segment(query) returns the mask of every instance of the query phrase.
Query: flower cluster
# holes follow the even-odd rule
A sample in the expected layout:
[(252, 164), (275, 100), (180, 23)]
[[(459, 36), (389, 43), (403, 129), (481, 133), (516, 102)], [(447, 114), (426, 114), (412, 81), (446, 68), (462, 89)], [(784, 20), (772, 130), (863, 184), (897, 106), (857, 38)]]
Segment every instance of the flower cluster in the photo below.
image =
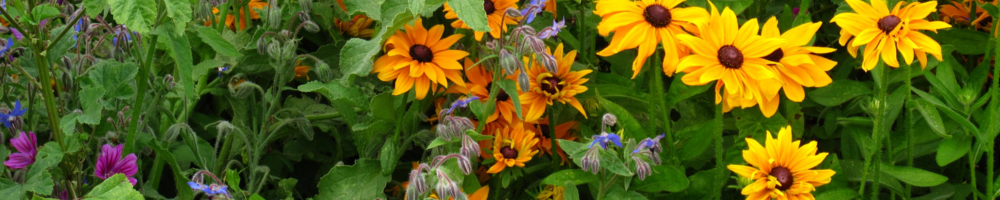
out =
[[(421, 199), (430, 192), (429, 184), (435, 183), (433, 194), (441, 198), (451, 197), (457, 199), (467, 199), (466, 194), (461, 191), (460, 183), (461, 179), (456, 179), (445, 169), (441, 166), (448, 160), (455, 160), (462, 174), (467, 175), (472, 173), (472, 164), (467, 156), (457, 154), (451, 154), (434, 157), (429, 163), (421, 163), (414, 169), (410, 173), (408, 186), (406, 190), (406, 199)], [(435, 179), (427, 179), (428, 174)]]
[[(192, 176), (191, 181), (187, 183), (193, 190), (202, 192), (211, 199), (231, 199), (233, 198), (228, 191), (228, 186), (223, 183), (220, 179), (209, 171), (202, 170), (197, 172)], [(214, 183), (207, 185), (206, 186), (204, 176), (207, 175), (213, 179)]]

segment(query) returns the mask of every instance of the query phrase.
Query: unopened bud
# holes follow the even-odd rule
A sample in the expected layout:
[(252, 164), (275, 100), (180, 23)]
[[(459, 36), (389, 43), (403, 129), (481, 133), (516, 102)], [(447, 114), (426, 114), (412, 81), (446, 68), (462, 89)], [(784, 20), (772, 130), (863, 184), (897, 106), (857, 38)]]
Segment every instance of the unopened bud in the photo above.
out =
[(524, 42), (523, 45), (525, 45), (529, 47), (535, 53), (541, 55), (539, 54), (544, 54), (548, 53), (545, 50), (545, 45), (543, 41), (534, 35), (528, 35), (524, 38)]
[(257, 50), (260, 55), (265, 55), (267, 54), (267, 50), (268, 44), (264, 38), (263, 36), (257, 40)]
[(600, 166), (599, 157), (599, 151), (600, 147), (596, 145), (594, 146), (593, 146), (588, 150), (584, 156), (581, 161), (581, 166), (584, 171), (588, 171), (594, 173), (592, 174), (597, 174)]
[(304, 23), (303, 21), (304, 29), (307, 31), (311, 33), (315, 33), (319, 31), (320, 29), (319, 27), (315, 22), (311, 21), (305, 21)]
[(275, 7), (270, 7), (268, 13), (267, 23), (271, 30), (272, 29), (277, 29), (279, 28), (282, 21), (281, 16), (282, 16), (282, 12), (280, 8), (276, 6), (273, 5), (277, 4), (269, 4), (273, 6)]
[(294, 42), (289, 41), (284, 43), (284, 47), (281, 52), (284, 60), (291, 60), (296, 54), (296, 50), (299, 46)]
[(617, 120), (616, 116), (610, 113), (606, 113), (602, 118), (602, 121), (605, 126), (613, 126), (616, 124)]
[(266, 49), (268, 54), (269, 55), (273, 58), (281, 58), (282, 54), (281, 53), (281, 48), (280, 43), (276, 40), (272, 39), (272, 41), (268, 44)]
[(443, 199), (447, 199), (449, 197), (459, 197), (460, 195), (464, 195), (461, 190), (454, 181), (451, 180), (445, 172), (438, 168), (436, 171), (438, 182), (436, 189), (437, 194), (439, 198)]
[(458, 157), (458, 162), (457, 162), (460, 169), (461, 171), (462, 169), (463, 174), (468, 175), (472, 173), (472, 167), (469, 157), (468, 157), (460, 155)]
[(636, 164), (636, 173), (638, 176), (640, 180), (644, 180), (646, 176), (650, 175), (652, 172), (650, 165), (646, 162), (640, 158), (638, 157), (633, 156), (632, 158), (633, 160)]
[(548, 72), (553, 73), (558, 73), (559, 69), (558, 63), (554, 56), (553, 56), (549, 54), (537, 54), (537, 59)]
[(522, 92), (528, 92), (530, 89), (530, 80), (528, 76), (527, 77), (527, 72), (523, 71), (519, 74), (518, 79), (518, 83)]
[[(302, 12), (307, 13), (311, 13), (312, 0), (299, 0), (300, 6), (302, 10)], [(272, 5), (274, 5), (273, 3)]]
[(512, 7), (505, 10), (505, 14), (509, 17), (515, 17), (513, 18), (521, 17), (523, 16), (518, 9)]
[(415, 170), (411, 170), (410, 177), (410, 186), (408, 187), (415, 189), (415, 192), (421, 194), (427, 191), (428, 187), (425, 178), (422, 176), (424, 176), (419, 169), (413, 169)]
[(447, 124), (443, 123), (436, 125), (435, 130), (437, 137), (438, 137), (447, 141), (450, 141), (451, 139), (450, 128)]
[(515, 56), (511, 54), (508, 50), (504, 49), (503, 49), (499, 51), (500, 61), (500, 66), (504, 69), (507, 74), (513, 74), (514, 72), (522, 67), (521, 64)]
[(460, 151), (461, 155), (465, 156), (469, 158), (474, 158), (478, 155), (480, 151), (480, 147), (478, 143), (471, 138), (471, 137), (467, 135), (463, 135), (461, 150)]

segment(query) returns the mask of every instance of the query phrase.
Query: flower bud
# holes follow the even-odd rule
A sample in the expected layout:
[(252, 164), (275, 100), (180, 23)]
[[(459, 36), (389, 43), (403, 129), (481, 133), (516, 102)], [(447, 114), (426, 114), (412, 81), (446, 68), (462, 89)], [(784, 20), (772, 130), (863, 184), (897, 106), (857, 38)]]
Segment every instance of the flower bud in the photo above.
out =
[(512, 7), (505, 10), (505, 14), (509, 17), (515, 17), (513, 18), (521, 17), (523, 16), (518, 9)]
[(536, 57), (537, 59), (548, 72), (553, 73), (558, 73), (559, 69), (558, 70), (559, 67), (557, 61), (554, 56), (553, 56), (549, 54), (537, 54), (538, 56)]
[(599, 157), (599, 153), (598, 149), (601, 147), (597, 146), (592, 146), (586, 153), (582, 159), (581, 162), (581, 167), (584, 171), (588, 171), (594, 173), (592, 174), (597, 174), (600, 166)]
[(633, 156), (632, 158), (633, 160), (636, 164), (636, 173), (638, 176), (640, 180), (644, 180), (646, 176), (650, 175), (652, 173), (650, 165), (646, 162), (640, 158), (638, 157)]
[(528, 92), (530, 89), (530, 81), (528, 75), (527, 77), (527, 72), (521, 72), (518, 77), (518, 83), (522, 92)]
[(279, 28), (282, 21), (282, 12), (280, 8), (276, 6), (278, 4), (270, 4), (270, 5), (274, 6), (267, 9), (269, 9), (267, 15), (267, 25), (268, 25), (270, 29), (277, 29)]
[(521, 64), (518, 59), (507, 50), (506, 49), (502, 49), (499, 53), (500, 59), (500, 66), (504, 69), (507, 74), (513, 74), (514, 72), (522, 67)]
[(176, 84), (175, 81), (174, 77), (170, 74), (167, 74), (167, 75), (163, 77), (163, 85), (167, 87), (167, 90), (172, 90), (173, 86)]
[[(610, 113), (606, 113), (602, 118), (603, 125), (606, 126), (613, 126), (616, 124), (617, 120), (616, 116)], [(603, 131), (601, 132), (605, 132), (607, 131)]]
[(472, 166), (468, 156), (467, 157), (463, 155), (458, 155), (457, 158), (458, 158), (458, 162), (457, 163), (460, 169), (461, 171), (462, 169), (463, 174), (467, 175), (472, 173)]
[(428, 187), (425, 179), (423, 175), (419, 169), (413, 169), (415, 170), (411, 170), (410, 177), (410, 184), (409, 188), (413, 188), (414, 189), (416, 193), (421, 194), (427, 191)]
[[(302, 10), (302, 12), (307, 13), (311, 13), (312, 0), (299, 0), (300, 6)], [(275, 4), (270, 4), (273, 5), (277, 5)]]
[(522, 45), (527, 45), (533, 52), (540, 55), (541, 54), (546, 54), (545, 45), (543, 41), (534, 35), (526, 35), (524, 39), (524, 44)]
[(441, 124), (436, 125), (435, 130), (437, 137), (438, 137), (447, 141), (450, 141), (451, 139), (450, 128), (447, 124), (443, 123), (439, 123)]
[(443, 199), (447, 199), (449, 197), (458, 197), (465, 194), (461, 192), (461, 190), (454, 181), (451, 180), (445, 172), (438, 168), (436, 171), (438, 182), (436, 189), (437, 194), (439, 198)]
[[(480, 151), (480, 147), (478, 143), (471, 138), (471, 137), (467, 135), (463, 135), (462, 142), (462, 146), (460, 150), (461, 155), (465, 156), (469, 158), (474, 158), (478, 155)], [(471, 165), (470, 168), (471, 170)]]
[(276, 40), (272, 39), (272, 40), (267, 46), (266, 50), (268, 54), (269, 55), (273, 58), (279, 58), (282, 56), (281, 52), (281, 48), (280, 43)]
[(269, 46), (267, 42), (264, 38), (263, 36), (257, 40), (257, 50), (260, 55), (264, 55), (267, 54), (267, 47)]
[(319, 31), (320, 28), (319, 27), (315, 22), (311, 21), (305, 21), (304, 23), (303, 21), (304, 29), (307, 31), (311, 33), (315, 33)]
[(298, 47), (298, 46), (295, 41), (294, 43), (289, 41), (284, 43), (284, 47), (282, 50), (283, 59), (288, 60), (294, 59), (295, 54), (296, 56), (296, 51)]

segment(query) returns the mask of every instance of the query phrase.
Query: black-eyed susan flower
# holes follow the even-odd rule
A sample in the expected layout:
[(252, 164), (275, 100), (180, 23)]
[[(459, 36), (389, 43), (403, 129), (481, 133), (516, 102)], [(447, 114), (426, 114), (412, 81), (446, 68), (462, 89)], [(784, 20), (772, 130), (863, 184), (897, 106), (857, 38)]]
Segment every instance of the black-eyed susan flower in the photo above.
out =
[[(756, 19), (747, 20), (742, 27), (738, 25), (735, 13), (727, 7), (721, 14), (711, 4), (711, 18), (708, 24), (702, 29), (700, 37), (688, 35), (678, 35), (677, 39), (683, 44), (692, 49), (692, 54), (683, 58), (677, 67), (678, 71), (687, 72), (681, 80), (688, 85), (704, 85), (716, 81), (715, 91), (717, 104), (722, 102), (723, 97), (719, 92), (725, 85), (726, 95), (749, 101), (754, 101), (761, 105), (761, 110), (776, 110), (777, 100), (771, 97), (780, 90), (781, 84), (777, 82), (762, 82), (762, 80), (774, 79), (778, 76), (767, 66), (773, 62), (763, 58), (781, 47), (786, 42), (777, 38), (765, 38), (758, 35), (759, 26)], [(770, 117), (775, 112), (764, 111), (765, 116)]]
[(640, 1), (620, 0), (605, 0), (597, 2), (595, 14), (603, 18), (597, 26), (600, 35), (605, 36), (614, 31), (615, 33), (609, 45), (596, 54), (603, 56), (610, 56), (625, 50), (638, 48), (638, 54), (632, 65), (633, 74), (632, 78), (636, 77), (642, 68), (647, 58), (655, 52), (658, 44), (662, 44), (665, 53), (662, 64), (665, 74), (673, 76), (680, 57), (687, 55), (679, 48), (675, 36), (688, 33), (684, 30), (695, 31), (708, 20), (709, 14), (705, 9), (698, 7), (676, 7), (685, 0), (644, 0)]
[[(517, 24), (517, 19), (509, 16), (504, 17), (505, 11), (509, 8), (515, 8), (516, 10), (518, 0), (484, 0), (483, 8), (487, 16), (488, 24), (491, 29), (489, 33), (493, 38), (499, 38), (502, 32), (507, 30), (507, 25), (512, 24)], [(444, 5), (445, 19), (456, 19), (451, 25), (454, 28), (471, 29), (465, 22), (457, 18), (459, 17), (447, 2)], [(484, 32), (474, 31), (475, 39), (480, 42), (484, 33)]]
[[(537, 148), (542, 149), (546, 154), (553, 155), (552, 144), (550, 129), (547, 118), (544, 118), (538, 121), (542, 123), (530, 125), (528, 128), (535, 130), (535, 132), (540, 133), (538, 137), (541, 141), (537, 144)], [(579, 128), (579, 123), (575, 121), (570, 121), (557, 125), (555, 128), (555, 139), (560, 139), (574, 141), (578, 139), (577, 132)], [(556, 143), (555, 153), (556, 152), (561, 160), (560, 165), (567, 163), (569, 161), (567, 156), (558, 143)]]
[(294, 67), (295, 78), (304, 78), (307, 80), (309, 80), (308, 71), (309, 73), (310, 68), (309, 66), (303, 65), (301, 64), (301, 60), (297, 62), (296, 67)]
[[(260, 16), (257, 10), (261, 10), (270, 5), (266, 2), (262, 2), (261, 0), (250, 0), (248, 4), (250, 8), (248, 12), (242, 8), (239, 9), (239, 15), (236, 17), (234, 11), (230, 11), (226, 16), (225, 25), (234, 31), (240, 30), (241, 31), (247, 29), (246, 13), (249, 12), (251, 19), (260, 19)], [(212, 9), (213, 14), (218, 14), (220, 11), (217, 7)], [(206, 21), (205, 24), (207, 27), (213, 23), (210, 21)], [(235, 23), (237, 19), (238, 18), (239, 22), (238, 27)]]
[[(342, 21), (339, 19), (335, 19), (335, 23), (339, 29), (342, 34), (346, 34), (353, 37), (370, 38), (373, 34), (375, 30), (370, 27), (374, 22), (374, 20), (364, 15), (356, 15), (349, 21)], [(343, 11), (347, 11), (346, 7), (342, 0), (337, 0), (340, 7)]]
[[(471, 194), (466, 194), (466, 199), (471, 200), (486, 200), (488, 199), (489, 187), (488, 185), (481, 187)], [(440, 200), (438, 196), (434, 193), (432, 193), (427, 197), (430, 199), (436, 199)], [(456, 197), (450, 197), (447, 199), (452, 200), (456, 199), (454, 198)]]
[(565, 188), (561, 186), (547, 185), (546, 186), (543, 190), (539, 192), (535, 199), (538, 200), (561, 200), (565, 199)]
[(778, 28), (778, 22), (776, 18), (772, 16), (764, 25), (761, 32), (761, 36), (769, 38), (780, 38), (786, 41), (786, 43), (770, 54), (764, 57), (764, 59), (774, 62), (771, 66), (778, 72), (778, 78), (783, 85), (782, 87), (786, 97), (795, 102), (800, 102), (804, 99), (805, 95), (803, 87), (822, 87), (829, 84), (833, 81), (826, 72), (836, 66), (837, 62), (831, 60), (814, 54), (822, 54), (834, 52), (836, 49), (825, 47), (807, 46), (821, 25), (821, 23), (806, 23), (790, 29), (782, 34)]
[(850, 54), (856, 58), (859, 47), (865, 44), (862, 67), (865, 71), (873, 70), (880, 58), (887, 65), (895, 68), (899, 66), (897, 56), (899, 51), (907, 64), (912, 63), (914, 56), (920, 61), (922, 68), (927, 66), (927, 54), (931, 54), (938, 60), (942, 60), (941, 47), (937, 41), (918, 31), (923, 30), (934, 31), (952, 26), (942, 21), (930, 21), (923, 19), (936, 10), (937, 1), (933, 1), (921, 3), (907, 3), (903, 1), (898, 2), (891, 11), (884, 0), (872, 0), (870, 4), (857, 0), (846, 0), (848, 4), (856, 13), (845, 12), (832, 17), (831, 23), (836, 23), (842, 28), (839, 43), (847, 47)]
[(588, 88), (582, 85), (590, 79), (582, 78), (593, 71), (589, 69), (577, 71), (570, 70), (575, 60), (576, 54), (575, 50), (563, 54), (563, 44), (559, 44), (555, 50), (547, 49), (551, 55), (553, 55), (557, 62), (557, 71), (550, 71), (540, 64), (536, 62), (527, 69), (528, 73), (530, 91), (520, 94), (519, 99), (522, 104), (522, 110), (525, 122), (533, 122), (541, 118), (545, 111), (547, 105), (552, 105), (554, 100), (566, 104), (570, 104), (586, 117), (586, 113), (581, 104), (575, 97), (576, 94), (585, 92)]
[(469, 55), (465, 51), (448, 49), (461, 38), (462, 34), (455, 34), (441, 39), (444, 29), (444, 25), (436, 25), (428, 30), (423, 27), (422, 20), (418, 19), (414, 25), (404, 25), (405, 32), (398, 31), (386, 41), (384, 47), (386, 54), (375, 61), (372, 73), (378, 73), (378, 78), (383, 81), (396, 80), (393, 95), (404, 94), (412, 88), (416, 94), (416, 98), (422, 100), (430, 89), (436, 91), (439, 85), (448, 87), (448, 79), (460, 86), (465, 86), (461, 75), (462, 65), (457, 61)]
[[(494, 82), (493, 77), (494, 73), (479, 65), (473, 66), (474, 62), (470, 59), (466, 58), (464, 61), (465, 75), (470, 81), (462, 86), (452, 86), (447, 91), (448, 93), (465, 94), (471, 94), (479, 98), (482, 103), (488, 103), (490, 92)], [(486, 123), (495, 121), (499, 118), (508, 122), (514, 122), (516, 113), (513, 101), (507, 93), (503, 90), (498, 88), (495, 104), (494, 112), (487, 118)], [(515, 79), (517, 74), (506, 76), (506, 79)]]
[[(963, 1), (952, 1), (951, 4), (941, 6), (939, 10), (939, 16), (941, 16), (942, 21), (949, 23), (966, 24), (970, 24), (970, 19), (972, 25), (977, 29), (991, 31), (992, 29), (992, 17), (985, 10), (980, 7), (977, 7), (975, 16), (970, 16), (970, 4), (974, 3), (983, 4), (987, 2), (980, 0), (975, 1), (965, 0)], [(993, 0), (990, 4), (996, 5), (997, 1)]]
[[(511, 126), (512, 122), (508, 122), (504, 120), (495, 120), (497, 121), (490, 122), (485, 125), (482, 133), (480, 134), (485, 135), (492, 136), (496, 137), (498, 133), (502, 131), (505, 127)], [(486, 151), (493, 149), (494, 141), (488, 140), (481, 140), (477, 141), (479, 145), (481, 150), (480, 155), (481, 158), (486, 159), (490, 158), (493, 155)], [(474, 126), (478, 127), (479, 121), (473, 121)]]
[(736, 165), (729, 165), (728, 169), (742, 177), (754, 179), (753, 183), (743, 188), (741, 193), (747, 196), (747, 200), (768, 199), (815, 199), (811, 193), (815, 188), (829, 183), (835, 171), (827, 169), (820, 170), (812, 169), (823, 161), (828, 153), (817, 153), (817, 144), (814, 140), (800, 147), (800, 141), (792, 141), (792, 135), (791, 126), (780, 129), (777, 139), (773, 139), (771, 133), (767, 131), (766, 147), (750, 137), (746, 139), (750, 149), (742, 151), (743, 159), (752, 166)]
[(526, 162), (530, 161), (539, 151), (534, 147), (538, 141), (533, 131), (525, 129), (523, 123), (517, 123), (512, 126), (505, 127), (500, 131), (496, 133), (493, 146), (493, 155), (497, 162), (489, 168), (488, 173), (498, 173), (508, 167), (524, 167)]

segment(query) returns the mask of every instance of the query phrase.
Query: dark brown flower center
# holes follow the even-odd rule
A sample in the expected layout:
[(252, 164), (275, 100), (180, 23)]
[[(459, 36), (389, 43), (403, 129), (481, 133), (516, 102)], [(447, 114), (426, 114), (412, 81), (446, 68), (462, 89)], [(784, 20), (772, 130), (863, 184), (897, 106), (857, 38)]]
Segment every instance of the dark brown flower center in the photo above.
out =
[(978, 24), (981, 26), (989, 26), (989, 25), (992, 21), (992, 17), (988, 17), (984, 18), (985, 19), (979, 21)]
[(664, 7), (660, 5), (655, 4), (647, 7), (644, 13), (645, 20), (655, 27), (664, 27), (670, 24), (672, 16), (669, 10)]
[(433, 54), (431, 50), (431, 49), (424, 45), (418, 44), (411, 47), (409, 52), (411, 57), (416, 60), (420, 62), (429, 62), (433, 60)]
[(886, 33), (888, 33), (892, 31), (896, 26), (898, 26), (901, 21), (902, 20), (898, 17), (894, 15), (891, 15), (884, 17), (877, 22), (877, 25), (879, 29)]
[(494, 2), (491, 0), (484, 0), (484, 11), (485, 11), (487, 15), (491, 14), (496, 10), (495, 7)]
[(550, 133), (550, 127), (549, 125), (541, 124), (543, 125), (539, 125), (540, 132), (541, 132), (543, 136), (548, 137)]
[[(510, 96), (501, 88), (497, 95), (497, 101), (505, 101), (510, 99)], [(487, 92), (492, 92), (490, 91), (492, 88), (492, 82), (491, 82), (487, 84), (486, 87)]]
[(787, 190), (792, 186), (793, 182), (793, 176), (789, 169), (784, 167), (777, 167), (772, 169), (769, 175), (775, 177), (775, 178), (781, 185), (775, 188), (783, 191)]
[(737, 69), (741, 68), (744, 59), (742, 54), (740, 50), (735, 47), (731, 45), (725, 45), (720, 48), (717, 53), (717, 58), (723, 66), (733, 69)]
[(502, 154), (504, 158), (509, 159), (516, 159), (518, 155), (518, 151), (508, 146), (500, 149), (500, 153)]
[(554, 94), (558, 93), (560, 89), (561, 89), (558, 83), (562, 81), (558, 78), (553, 76), (549, 77), (547, 77), (542, 79), (540, 86), (542, 90), (549, 94)]
[(780, 61), (783, 57), (783, 52), (780, 48), (778, 49), (777, 49), (770, 54), (762, 58), (774, 62), (780, 62)]

